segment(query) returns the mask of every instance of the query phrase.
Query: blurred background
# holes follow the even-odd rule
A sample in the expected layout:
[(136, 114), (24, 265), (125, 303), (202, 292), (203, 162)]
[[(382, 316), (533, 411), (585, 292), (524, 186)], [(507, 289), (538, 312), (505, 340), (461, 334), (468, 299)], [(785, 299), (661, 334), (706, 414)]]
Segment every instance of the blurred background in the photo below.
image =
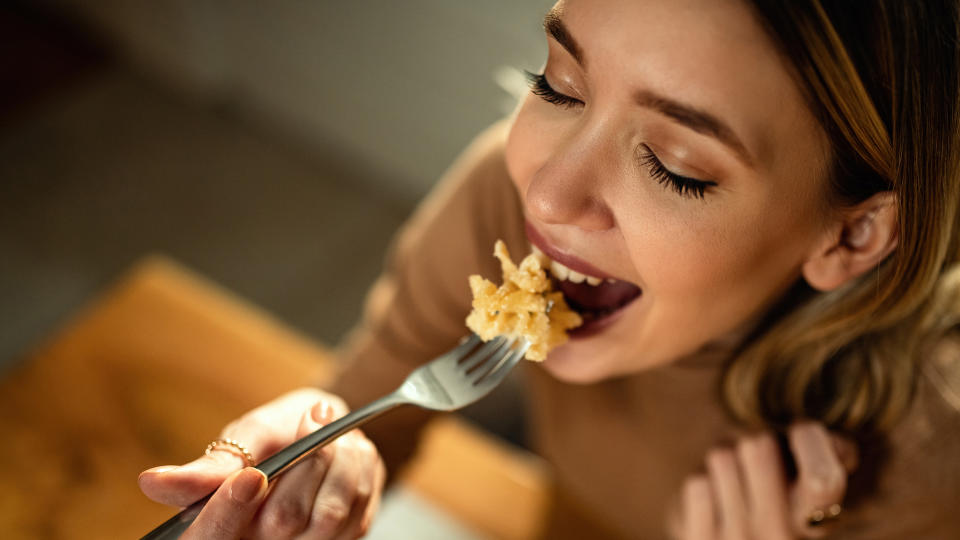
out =
[(388, 239), (473, 135), (512, 109), (516, 89), (524, 90), (520, 69), (536, 69), (546, 54), (540, 19), (552, 2), (543, 0), (285, 1), (281, 2), (198, 0), (7, 0), (0, 8), (0, 74), (0, 369), (9, 369), (39, 340), (145, 253), (166, 253), (282, 318), (286, 323), (327, 344), (334, 344), (356, 320), (365, 290), (380, 269)]
[[(417, 203), (474, 135), (512, 109), (518, 92), (526, 91), (521, 69), (537, 70), (546, 55), (541, 20), (551, 0), (390, 0), (264, 2), (252, 0), (6, 0), (0, 8), (0, 377), (13, 372), (35, 348), (148, 253), (166, 254), (261, 307), (291, 327), (326, 345), (334, 345), (357, 319), (366, 290), (380, 270), (389, 240)], [(493, 427), (519, 443), (516, 425)]]

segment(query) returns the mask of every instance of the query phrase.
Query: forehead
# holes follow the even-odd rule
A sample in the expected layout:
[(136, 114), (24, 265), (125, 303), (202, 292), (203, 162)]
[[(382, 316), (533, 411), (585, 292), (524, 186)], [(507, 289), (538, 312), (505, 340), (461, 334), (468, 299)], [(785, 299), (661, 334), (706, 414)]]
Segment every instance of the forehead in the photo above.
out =
[(603, 88), (626, 93), (648, 90), (694, 106), (722, 118), (740, 137), (759, 165), (772, 165), (779, 142), (803, 134), (817, 137), (817, 128), (786, 60), (782, 57), (747, 3), (740, 0), (563, 0), (556, 5), (561, 19), (579, 45), (590, 81)]

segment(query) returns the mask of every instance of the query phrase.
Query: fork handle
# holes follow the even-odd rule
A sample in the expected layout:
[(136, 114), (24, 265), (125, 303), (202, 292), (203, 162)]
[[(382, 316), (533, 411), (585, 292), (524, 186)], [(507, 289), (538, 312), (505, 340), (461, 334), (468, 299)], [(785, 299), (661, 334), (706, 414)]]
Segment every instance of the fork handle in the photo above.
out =
[(395, 392), (378, 399), (324, 426), (312, 433), (296, 441), (255, 466), (260, 470), (271, 480), (309, 455), (312, 451), (325, 445), (351, 430), (406, 402), (400, 395)]
[[(265, 460), (255, 467), (260, 470), (271, 480), (302, 460), (312, 452), (358, 426), (400, 405), (408, 403), (397, 391), (372, 402), (324, 426), (312, 433), (296, 441)], [(215, 492), (214, 490), (142, 537), (141, 540), (165, 540), (179, 538), (194, 520)]]

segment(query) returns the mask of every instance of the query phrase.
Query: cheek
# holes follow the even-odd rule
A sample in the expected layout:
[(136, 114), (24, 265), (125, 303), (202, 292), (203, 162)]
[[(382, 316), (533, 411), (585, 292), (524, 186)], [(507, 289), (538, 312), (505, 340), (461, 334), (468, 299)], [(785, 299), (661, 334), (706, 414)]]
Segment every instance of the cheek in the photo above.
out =
[(803, 231), (797, 222), (784, 216), (782, 212), (766, 212), (732, 211), (728, 210), (685, 216), (661, 212), (658, 219), (646, 221), (647, 233), (634, 227), (627, 233), (638, 240), (630, 250), (641, 276), (649, 280), (651, 299), (661, 301), (658, 307), (667, 319), (694, 314), (707, 329), (716, 326), (715, 330), (732, 328), (772, 301), (799, 277)]
[(538, 170), (548, 161), (557, 143), (556, 130), (547, 129), (542, 100), (529, 94), (515, 115), (506, 143), (505, 158), (508, 173), (522, 196), (525, 192), (527, 187)]

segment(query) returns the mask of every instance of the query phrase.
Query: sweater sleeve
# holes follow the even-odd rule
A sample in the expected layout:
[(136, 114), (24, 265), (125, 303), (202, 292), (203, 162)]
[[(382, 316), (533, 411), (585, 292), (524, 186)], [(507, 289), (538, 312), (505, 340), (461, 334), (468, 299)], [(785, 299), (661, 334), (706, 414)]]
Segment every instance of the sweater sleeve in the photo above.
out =
[[(507, 132), (507, 122), (500, 122), (479, 135), (447, 172), (395, 237), (387, 257), (385, 269), (369, 291), (362, 318), (338, 351), (343, 368), (331, 390), (345, 399), (354, 409), (395, 389), (410, 371), (453, 347), (468, 331), (464, 322), (470, 308), (471, 298), (467, 277), (475, 272), (490, 278), (499, 278), (497, 262), (492, 255), (495, 239), (502, 238), (521, 253), (526, 250), (520, 204), (506, 170), (503, 158), (503, 148)], [(430, 414), (408, 406), (366, 425), (364, 431), (377, 445), (389, 469), (401, 464), (413, 452), (418, 432)]]

